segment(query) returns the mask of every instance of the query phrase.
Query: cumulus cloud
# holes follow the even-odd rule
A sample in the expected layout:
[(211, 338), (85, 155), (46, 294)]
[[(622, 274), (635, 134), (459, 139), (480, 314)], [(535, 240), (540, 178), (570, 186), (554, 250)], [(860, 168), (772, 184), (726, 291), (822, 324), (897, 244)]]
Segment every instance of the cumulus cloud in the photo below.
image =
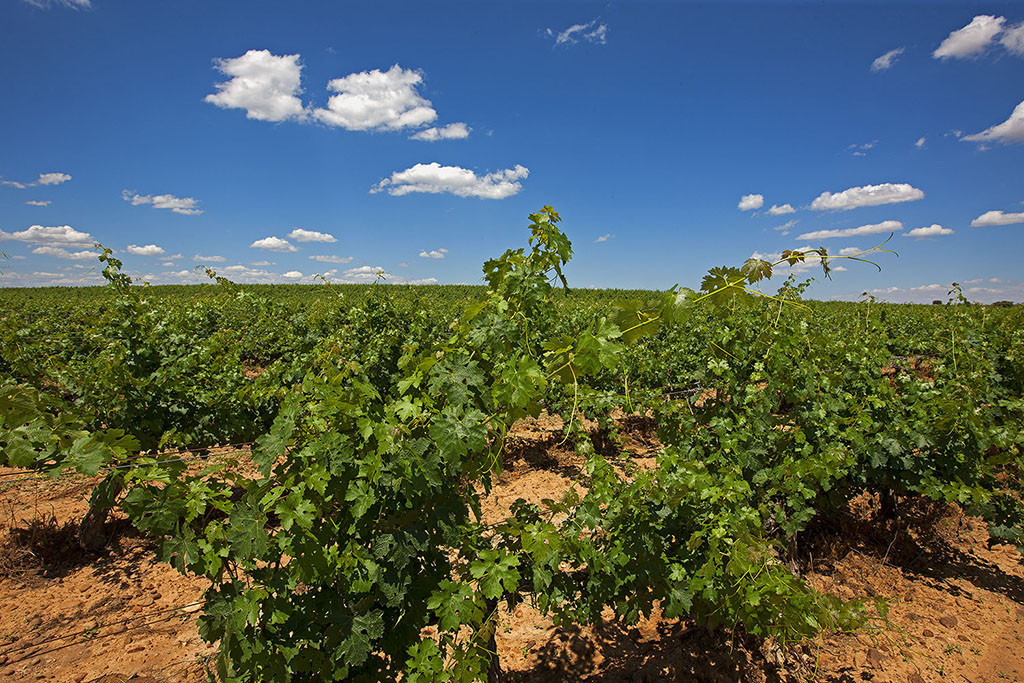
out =
[(895, 63), (897, 57), (905, 52), (904, 47), (899, 47), (885, 53), (874, 60), (871, 66), (871, 70), (877, 72), (887, 70)]
[(294, 252), (299, 249), (285, 239), (274, 236), (270, 236), (254, 241), (249, 247), (278, 252)]
[(39, 246), (32, 250), (32, 254), (51, 256), (63, 259), (76, 260), (86, 260), (97, 259), (98, 255), (96, 252), (83, 250), (84, 251), (70, 252), (62, 247), (46, 246)]
[(614, 234), (609, 233), (600, 236), (595, 239), (594, 242), (597, 243), (605, 242), (614, 237)]
[(471, 129), (464, 122), (456, 122), (440, 127), (431, 127), (423, 130), (411, 136), (410, 139), (425, 141), (435, 141), (443, 139), (463, 139), (468, 137)]
[(64, 173), (54, 172), (42, 173), (35, 181), (23, 182), (8, 180), (0, 180), (0, 184), (11, 186), (21, 189), (32, 187), (40, 186), (59, 185), (71, 180), (72, 176)]
[(607, 44), (608, 25), (602, 23), (598, 25), (597, 18), (584, 24), (575, 24), (557, 33), (551, 29), (546, 29), (546, 35), (555, 38), (555, 45), (574, 44), (584, 41), (595, 44)]
[(768, 213), (772, 215), (783, 215), (790, 214), (796, 212), (796, 209), (787, 203), (780, 206), (774, 204), (768, 209)]
[(338, 241), (333, 235), (326, 233), (308, 230), (300, 228), (295, 228), (289, 233), (288, 237), (298, 242), (311, 242), (332, 243)]
[(824, 230), (813, 231), (799, 235), (797, 239), (815, 240), (842, 237), (851, 237), (902, 231), (903, 225), (900, 221), (891, 220), (887, 220), (880, 223), (863, 225), (855, 228)]
[(217, 92), (206, 96), (203, 100), (222, 108), (244, 109), (249, 119), (275, 122), (306, 117), (306, 111), (300, 99), (302, 66), (298, 54), (277, 56), (266, 50), (250, 50), (241, 57), (216, 60), (215, 67), (226, 76), (231, 77), (228, 81), (216, 84)]
[(355, 258), (350, 256), (344, 257), (332, 255), (312, 255), (308, 257), (312, 260), (320, 262), (342, 264), (351, 262)]
[(192, 260), (195, 262), (210, 262), (217, 263), (226, 262), (227, 260), (225, 257), (217, 255), (205, 255), (195, 254)]
[(517, 194), (522, 188), (520, 181), (528, 176), (529, 170), (521, 165), (479, 176), (474, 171), (456, 166), (442, 166), (435, 162), (428, 164), (418, 164), (406, 170), (392, 173), (390, 177), (382, 180), (371, 188), (370, 193), (377, 193), (385, 191), (394, 196), (400, 196), (412, 193), (448, 193), (461, 197), (475, 197), (485, 199), (501, 199)]
[(923, 238), (954, 234), (953, 230), (942, 226), (938, 224), (933, 224), (929, 226), (915, 228), (911, 230), (904, 235), (906, 237)]
[(933, 53), (933, 57), (937, 59), (974, 57), (984, 52), (1002, 30), (1006, 18), (989, 15), (979, 15), (974, 17), (970, 23), (962, 28), (951, 32)]
[(122, 198), (133, 206), (150, 205), (157, 209), (168, 209), (175, 213), (186, 215), (197, 215), (204, 212), (198, 208), (198, 200), (191, 197), (180, 198), (170, 194), (156, 195), (141, 195), (128, 190), (123, 190)]
[(980, 142), (994, 142), (1009, 143), (1024, 142), (1024, 100), (1015, 107), (1015, 108), (1007, 120), (976, 134), (964, 136), (960, 139), (965, 141)]
[(135, 255), (148, 256), (160, 255), (165, 253), (164, 249), (154, 244), (150, 244), (142, 246), (131, 244), (125, 248), (125, 252)]
[(448, 250), (444, 248), (441, 248), (436, 250), (423, 250), (419, 253), (419, 257), (424, 258), (443, 259), (448, 252)]
[(1005, 213), (1000, 210), (992, 210), (984, 213), (971, 222), (971, 227), (980, 227), (1003, 226), (1013, 224), (1024, 223), (1024, 212), (1018, 213)]
[(764, 198), (762, 194), (749, 194), (742, 196), (738, 204), (738, 208), (742, 211), (757, 209), (761, 208), (764, 203)]
[(25, 202), (26, 205), (41, 207), (49, 206), (53, 202), (50, 200), (30, 200)]
[(418, 71), (403, 68), (396, 64), (387, 71), (375, 70), (350, 74), (344, 77), (331, 80), (328, 84), (328, 90), (338, 93), (329, 98), (326, 109), (316, 109), (313, 113), (318, 120), (326, 124), (353, 130), (397, 130), (408, 127), (419, 127), (435, 121), (437, 114), (430, 102), (417, 92), (417, 88), (424, 80)]
[(918, 200), (924, 198), (924, 192), (907, 184), (884, 183), (877, 185), (870, 185), (859, 187), (853, 187), (838, 193), (824, 192), (812, 202), (811, 208), (815, 210), (834, 210), (843, 211), (868, 206), (872, 206)]
[(290, 279), (299, 279), (303, 277), (303, 274), (299, 271), (292, 270), (294, 271), (289, 271), (282, 274), (282, 277)]
[(345, 279), (360, 282), (372, 282), (378, 280), (389, 280), (393, 278), (393, 275), (380, 266), (361, 266), (345, 270), (343, 275)]
[(845, 247), (838, 250), (838, 255), (843, 256), (847, 256), (859, 253), (865, 250), (859, 247)]
[(92, 245), (96, 240), (88, 233), (75, 230), (69, 226), (61, 226), (49, 227), (34, 225), (25, 230), (12, 233), (7, 233), (0, 229), (0, 240), (15, 240), (46, 245), (60, 245), (64, 246), (73, 245)]

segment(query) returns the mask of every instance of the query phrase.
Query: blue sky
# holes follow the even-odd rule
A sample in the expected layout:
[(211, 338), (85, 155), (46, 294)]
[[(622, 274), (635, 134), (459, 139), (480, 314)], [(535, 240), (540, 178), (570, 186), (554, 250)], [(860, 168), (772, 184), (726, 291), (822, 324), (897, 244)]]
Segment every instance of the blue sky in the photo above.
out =
[(974, 300), (1024, 299), (1024, 105), (1024, 5), (995, 3), (540, 3), (130, 2), (126, 0), (13, 0), (0, 5), (0, 97), (0, 249), (12, 257), (0, 265), (0, 286), (97, 283), (94, 258), (83, 253), (94, 240), (114, 249), (132, 273), (156, 284), (199, 281), (193, 266), (203, 263), (240, 282), (309, 282), (316, 272), (334, 281), (371, 281), (379, 268), (394, 282), (478, 283), (482, 261), (526, 240), (526, 215), (547, 203), (559, 209), (576, 251), (569, 282), (578, 286), (667, 288), (675, 283), (696, 286), (707, 268), (796, 247), (865, 248), (896, 232), (881, 273), (857, 263), (810, 290), (816, 298), (857, 298), (866, 289), (890, 301), (944, 299), (949, 282), (960, 281)]

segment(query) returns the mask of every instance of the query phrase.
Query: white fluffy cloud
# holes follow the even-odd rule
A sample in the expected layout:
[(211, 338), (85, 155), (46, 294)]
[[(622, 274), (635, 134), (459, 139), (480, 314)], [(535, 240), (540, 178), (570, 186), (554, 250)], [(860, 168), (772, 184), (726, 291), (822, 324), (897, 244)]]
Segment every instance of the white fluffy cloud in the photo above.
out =
[(868, 206), (872, 206), (918, 200), (925, 196), (923, 191), (908, 184), (883, 183), (878, 185), (871, 185), (850, 188), (839, 193), (824, 192), (812, 202), (811, 208), (815, 210), (834, 210), (843, 211)]
[(42, 173), (35, 181), (27, 182), (23, 182), (7, 180), (0, 180), (0, 184), (11, 186), (21, 189), (30, 187), (54, 185), (59, 185), (71, 180), (72, 176), (64, 173), (54, 172), (49, 173)]
[(320, 262), (340, 264), (350, 263), (355, 258), (350, 256), (344, 257), (332, 255), (312, 255), (308, 257), (312, 260)]
[(331, 234), (299, 228), (295, 228), (289, 233), (288, 237), (298, 242), (311, 242), (332, 243), (338, 240)]
[(557, 33), (551, 29), (546, 29), (546, 34), (550, 37), (554, 37), (556, 45), (573, 44), (583, 41), (596, 44), (606, 44), (608, 28), (606, 24), (597, 24), (597, 18), (584, 24), (575, 24)]
[(98, 255), (96, 252), (83, 250), (84, 251), (70, 252), (62, 247), (46, 246), (39, 246), (32, 250), (32, 254), (51, 256), (63, 259), (76, 260), (86, 260), (97, 259)]
[(94, 244), (95, 240), (89, 233), (77, 231), (67, 225), (63, 226), (49, 227), (34, 225), (25, 230), (12, 233), (7, 233), (0, 229), (0, 240), (8, 239), (40, 244), (66, 246), (73, 245), (77, 246)]
[(228, 261), (225, 257), (217, 255), (205, 255), (195, 254), (192, 260), (195, 262), (205, 262), (220, 263)]
[(203, 100), (222, 108), (245, 109), (247, 118), (273, 122), (302, 118), (307, 114), (300, 99), (302, 66), (298, 54), (277, 56), (266, 50), (250, 50), (241, 57), (217, 60), (215, 64), (217, 69), (231, 79), (225, 82), (216, 84), (217, 92), (206, 96)]
[(742, 211), (757, 209), (761, 208), (764, 203), (764, 197), (760, 194), (749, 194), (742, 196), (738, 204), (738, 208)]
[(270, 236), (254, 241), (249, 247), (278, 252), (294, 252), (299, 249), (285, 239), (274, 236)]
[(444, 248), (434, 250), (423, 250), (419, 253), (419, 257), (424, 258), (443, 259), (448, 252), (448, 250)]
[(614, 237), (614, 234), (609, 233), (600, 236), (595, 239), (594, 242), (597, 243), (605, 242)]
[(361, 266), (345, 270), (343, 275), (345, 279), (360, 282), (372, 282), (378, 280), (390, 280), (394, 276), (379, 266)]
[(970, 23), (962, 28), (951, 32), (948, 36), (933, 53), (933, 57), (938, 59), (949, 58), (964, 58), (976, 56), (985, 51), (1002, 30), (1006, 18), (989, 15), (979, 15), (974, 17)]
[(960, 140), (976, 142), (999, 142), (1003, 143), (1024, 142), (1024, 100), (1015, 107), (1015, 108), (1007, 120), (976, 134), (964, 136)]
[(1024, 212), (1018, 213), (1005, 213), (999, 210), (992, 210), (984, 213), (971, 222), (971, 227), (979, 227), (1002, 226), (1013, 224), (1024, 223)]
[(874, 60), (871, 66), (871, 71), (882, 71), (891, 68), (897, 57), (905, 52), (904, 47), (899, 47), (885, 53)]
[(425, 141), (435, 141), (443, 139), (463, 139), (468, 137), (471, 129), (464, 122), (456, 122), (440, 127), (431, 127), (418, 132), (410, 137), (411, 139)]
[(906, 237), (923, 238), (954, 234), (953, 230), (942, 226), (938, 224), (933, 224), (929, 226), (915, 228), (911, 230), (904, 235)]
[(122, 198), (133, 206), (150, 205), (157, 209), (168, 209), (175, 213), (186, 215), (197, 215), (204, 212), (198, 208), (198, 200), (191, 197), (180, 198), (170, 194), (156, 195), (141, 195), (128, 190), (123, 190)]
[(917, 148), (920, 149), (924, 147), (926, 143), (926, 139), (923, 135), (914, 143)]
[(49, 206), (53, 202), (50, 200), (30, 200), (25, 202), (26, 205), (41, 207)]
[(375, 70), (350, 74), (344, 77), (331, 80), (328, 84), (328, 90), (338, 93), (329, 98), (326, 109), (317, 109), (313, 112), (315, 117), (323, 123), (352, 130), (397, 130), (408, 127), (419, 127), (435, 121), (437, 114), (430, 102), (416, 91), (423, 80), (419, 72), (395, 64), (387, 71)]
[(47, 173), (41, 174), (37, 180), (32, 184), (39, 185), (60, 185), (70, 180), (71, 176), (64, 173), (55, 172), (51, 173)]
[(437, 120), (437, 113), (429, 100), (421, 95), (418, 89), (423, 83), (423, 73), (396, 64), (386, 71), (377, 69), (349, 74), (329, 81), (326, 89), (332, 93), (325, 107), (304, 104), (302, 99), (300, 55), (275, 55), (266, 50), (250, 50), (238, 58), (217, 60), (216, 68), (231, 79), (216, 85), (217, 92), (206, 96), (205, 101), (222, 108), (245, 109), (247, 118), (275, 122), (290, 120), (301, 121), (315, 120), (328, 125), (358, 131), (392, 131), (406, 129), (424, 129), (412, 135), (412, 139), (431, 141), (467, 138), (471, 129), (461, 121), (438, 127), (423, 128)]
[(518, 164), (513, 168), (478, 176), (474, 171), (456, 166), (443, 166), (434, 162), (429, 164), (418, 164), (406, 170), (395, 172), (388, 178), (382, 180), (371, 188), (370, 193), (377, 193), (385, 191), (394, 196), (400, 196), (412, 193), (448, 193), (461, 197), (475, 197), (485, 199), (501, 199), (517, 194), (522, 188), (520, 181), (528, 176), (530, 170)]
[(780, 206), (774, 204), (768, 209), (768, 213), (772, 215), (783, 215), (790, 214), (796, 212), (796, 209), (787, 203)]
[(148, 256), (160, 255), (165, 253), (164, 249), (154, 244), (150, 244), (142, 246), (131, 244), (125, 248), (125, 252), (135, 255)]
[(289, 271), (282, 274), (282, 277), (290, 279), (299, 279), (303, 277), (303, 274), (299, 271), (292, 270), (294, 271)]
[(900, 221), (888, 220), (877, 224), (868, 224), (854, 228), (813, 231), (799, 235), (796, 239), (805, 240), (811, 240), (826, 239), (840, 237), (852, 237), (902, 231), (903, 225)]

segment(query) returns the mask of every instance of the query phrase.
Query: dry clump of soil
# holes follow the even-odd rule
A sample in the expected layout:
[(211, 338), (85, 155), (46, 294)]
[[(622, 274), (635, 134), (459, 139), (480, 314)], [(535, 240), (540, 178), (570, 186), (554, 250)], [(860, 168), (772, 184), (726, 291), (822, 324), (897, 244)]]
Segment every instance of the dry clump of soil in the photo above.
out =
[[(809, 534), (800, 551), (802, 576), (814, 587), (846, 598), (885, 599), (889, 613), (858, 634), (825, 634), (815, 641), (783, 648), (725, 632), (708, 633), (683, 620), (663, 619), (658, 612), (630, 627), (607, 612), (599, 625), (560, 629), (526, 602), (502, 614), (496, 645), (507, 680), (528, 683), (547, 682), (776, 681), (885, 682), (963, 681), (996, 683), (1024, 679), (1024, 568), (1016, 551), (1008, 546), (988, 547), (984, 525), (953, 508), (900, 501), (897, 519), (879, 522), (877, 501), (865, 495), (843, 516)], [(7, 510), (7, 523), (0, 522), (0, 594), (9, 608), (0, 612), (0, 681), (202, 681), (215, 649), (198, 638), (196, 623), (203, 581), (181, 575), (155, 559), (154, 546), (117, 517), (110, 523), (111, 543), (106, 554), (90, 555), (69, 546), (75, 526), (85, 512), (95, 479), (68, 478), (0, 483), (0, 511)], [(499, 520), (519, 498), (533, 502), (559, 498), (571, 483), (582, 493), (581, 459), (563, 439), (560, 419), (547, 416), (515, 425), (506, 450), (504, 471), (483, 505), (484, 519)], [(657, 445), (640, 420), (619, 416), (620, 446), (640, 466), (653, 464)]]

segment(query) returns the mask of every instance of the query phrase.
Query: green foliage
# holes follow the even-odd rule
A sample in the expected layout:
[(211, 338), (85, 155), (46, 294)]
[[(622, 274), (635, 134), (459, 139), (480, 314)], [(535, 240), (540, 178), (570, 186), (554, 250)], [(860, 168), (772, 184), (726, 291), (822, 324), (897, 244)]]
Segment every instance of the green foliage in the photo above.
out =
[[(815, 592), (791, 571), (791, 561), (808, 528), (867, 491), (895, 500), (912, 495), (958, 504), (987, 520), (992, 541), (1024, 544), (1021, 473), (1024, 444), (1024, 314), (1019, 308), (929, 307), (803, 302), (806, 285), (790, 276), (772, 296), (760, 289), (786, 265), (819, 259), (826, 273), (837, 258), (821, 248), (709, 271), (698, 293), (684, 288), (659, 293), (570, 291), (563, 271), (573, 251), (551, 206), (530, 215), (530, 244), (484, 263), (486, 289), (323, 286), (269, 290), (227, 283), (171, 292), (132, 284), (108, 251), (101, 256), (109, 286), (105, 294), (80, 293), (77, 306), (31, 291), (12, 296), (11, 314), (0, 325), (0, 442), (5, 464), (50, 471), (126, 466), (95, 495), (110, 505), (124, 482), (121, 504), (135, 525), (158, 540), (163, 560), (210, 581), (200, 626), (202, 637), (221, 643), (216, 672), (221, 680), (473, 681), (485, 678), (502, 606), (528, 600), (561, 624), (595, 623), (608, 607), (630, 623), (660, 605), (669, 617), (688, 616), (707, 628), (728, 627), (784, 641), (863, 624), (866, 606)], [(564, 417), (565, 439), (584, 459), (583, 471), (561, 497), (536, 504), (517, 501), (506, 518), (485, 525), (480, 504), (502, 470), (506, 435), (515, 421), (547, 409)], [(173, 458), (139, 453), (160, 445), (205, 443), (256, 437), (250, 469), (214, 463), (199, 471)], [(652, 468), (641, 469), (605, 447), (615, 439), (614, 411), (653, 416), (662, 447)], [(581, 416), (597, 421), (597, 432), (584, 430)]]

